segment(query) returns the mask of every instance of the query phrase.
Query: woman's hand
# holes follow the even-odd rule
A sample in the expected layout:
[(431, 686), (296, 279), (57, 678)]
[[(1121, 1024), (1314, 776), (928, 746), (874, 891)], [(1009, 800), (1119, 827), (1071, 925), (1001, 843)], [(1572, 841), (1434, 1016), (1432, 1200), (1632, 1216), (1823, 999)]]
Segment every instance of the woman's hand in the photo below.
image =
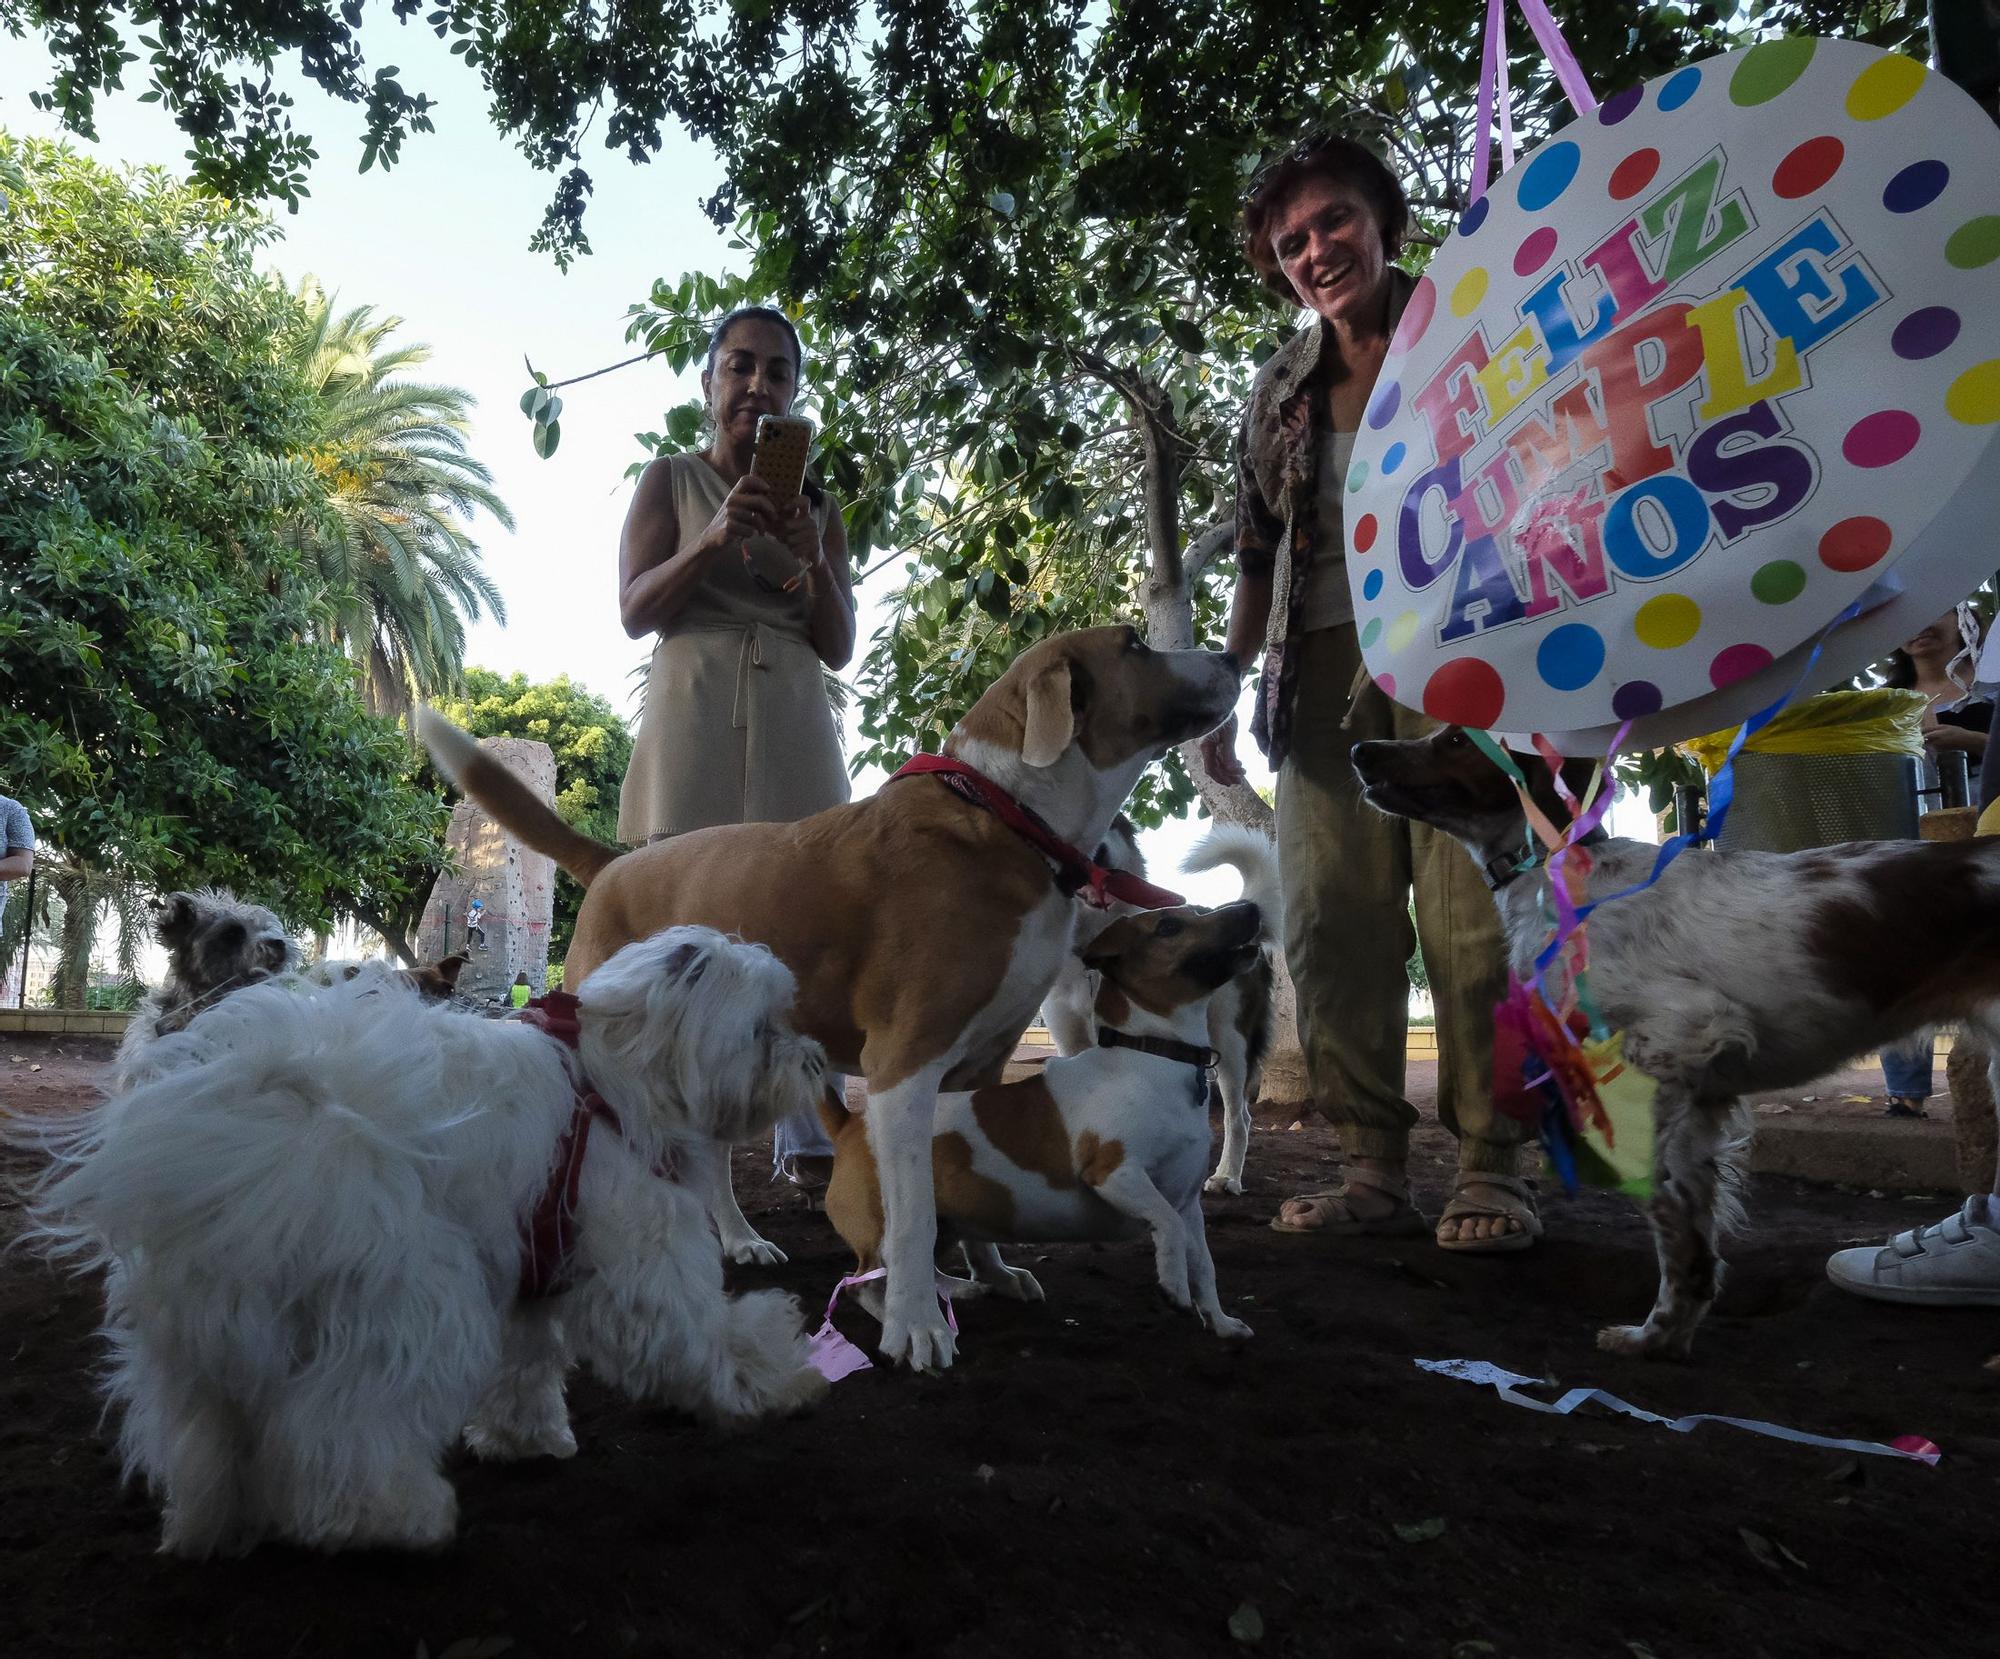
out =
[(819, 579), (823, 572), (824, 552), (820, 529), (813, 517), (810, 502), (802, 495), (794, 498), (782, 508), (777, 535), (800, 565), (809, 591), (817, 593)]
[(1237, 722), (1233, 713), (1224, 723), (1201, 740), (1198, 747), (1204, 770), (1215, 783), (1224, 787), (1231, 787), (1245, 781), (1246, 775), (1236, 755)]
[(720, 507), (700, 538), (698, 545), (706, 553), (738, 552), (753, 535), (777, 531), (781, 515), (769, 482), (755, 475), (746, 473), (729, 491)]
[(1955, 750), (1966, 752), (1970, 757), (1983, 756), (1988, 740), (1988, 734), (1947, 724), (1937, 723), (1927, 727), (1924, 733), (1924, 742), (1933, 753)]

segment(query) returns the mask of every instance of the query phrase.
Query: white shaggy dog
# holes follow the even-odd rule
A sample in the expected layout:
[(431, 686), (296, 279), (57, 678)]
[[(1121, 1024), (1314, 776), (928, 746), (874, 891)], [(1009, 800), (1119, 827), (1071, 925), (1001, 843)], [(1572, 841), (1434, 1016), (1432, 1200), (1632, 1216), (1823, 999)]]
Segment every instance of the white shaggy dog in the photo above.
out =
[[(562, 1380), (572, 1355), (632, 1396), (728, 1421), (801, 1406), (826, 1386), (808, 1364), (795, 1301), (779, 1292), (725, 1297), (719, 1249), (701, 1206), (662, 1170), (684, 1137), (737, 1141), (817, 1099), (826, 1066), (820, 1046), (789, 1028), (794, 978), (768, 951), (681, 926), (623, 948), (550, 1014), (576, 1009), (578, 1055), (533, 1023), (491, 1021), (427, 1000), (393, 974), (369, 971), (320, 989), (274, 983), (237, 991), (159, 1044), (168, 1065), (71, 1126), (46, 1130), (56, 1158), (33, 1198), (36, 1242), (83, 1270), (106, 1266), (110, 1397), (122, 1410), (123, 1458), (164, 1500), (163, 1550), (198, 1558), (275, 1538), (323, 1548), (442, 1545), (456, 1530), (456, 1497), (438, 1464), (460, 1433), (484, 1457), (572, 1453)], [(567, 1234), (564, 1262), (524, 1265), (524, 1237)], [(521, 1289), (540, 1277), (562, 1294), (523, 1301)]]

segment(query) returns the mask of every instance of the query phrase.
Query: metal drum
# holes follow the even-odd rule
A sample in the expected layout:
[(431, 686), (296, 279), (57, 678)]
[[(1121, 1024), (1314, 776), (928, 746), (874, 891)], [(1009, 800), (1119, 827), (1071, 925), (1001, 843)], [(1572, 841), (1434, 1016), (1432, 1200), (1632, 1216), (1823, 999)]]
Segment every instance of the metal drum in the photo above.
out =
[(1721, 851), (1789, 852), (1855, 840), (1915, 838), (1919, 833), (1918, 791), (1922, 773), (1922, 761), (1909, 754), (1794, 755), (1745, 752), (1735, 760), (1735, 797), (1717, 844)]

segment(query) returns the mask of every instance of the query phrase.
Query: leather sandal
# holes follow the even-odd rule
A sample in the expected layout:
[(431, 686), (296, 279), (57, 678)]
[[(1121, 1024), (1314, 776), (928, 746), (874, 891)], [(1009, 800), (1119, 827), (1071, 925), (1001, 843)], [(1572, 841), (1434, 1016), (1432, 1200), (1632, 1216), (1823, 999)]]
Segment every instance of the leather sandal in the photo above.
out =
[[(1532, 1190), (1521, 1177), (1476, 1171), (1460, 1171), (1452, 1196), (1439, 1218), (1437, 1244), (1444, 1250), (1462, 1253), (1508, 1253), (1527, 1249), (1542, 1236), (1543, 1228)], [(1446, 1222), (1459, 1222), (1480, 1217), (1498, 1217), (1517, 1221), (1519, 1230), (1478, 1238), (1444, 1238), (1441, 1231)], [(1468, 1196), (1481, 1189), (1504, 1196), (1497, 1198)]]
[[(1427, 1231), (1431, 1224), (1415, 1204), (1408, 1186), (1362, 1167), (1349, 1167), (1341, 1189), (1296, 1195), (1289, 1201), (1311, 1205), (1312, 1224), (1304, 1225), (1286, 1220), (1282, 1211), (1269, 1222), (1273, 1231), (1300, 1236), (1343, 1237), (1366, 1236), (1409, 1236)], [(1393, 1198), (1396, 1207), (1382, 1215), (1357, 1215), (1348, 1198), (1349, 1188), (1364, 1186)]]

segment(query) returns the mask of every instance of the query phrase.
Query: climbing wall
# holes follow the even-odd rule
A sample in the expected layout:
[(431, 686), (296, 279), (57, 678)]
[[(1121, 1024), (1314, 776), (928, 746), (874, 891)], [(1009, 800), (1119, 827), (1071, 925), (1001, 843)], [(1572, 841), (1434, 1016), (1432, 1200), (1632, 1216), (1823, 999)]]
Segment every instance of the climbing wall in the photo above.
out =
[[(458, 979), (458, 991), (476, 1000), (504, 1001), (516, 974), (525, 971), (538, 996), (544, 988), (553, 900), (554, 862), (512, 837), (468, 799), (455, 806), (447, 836), (454, 868), (438, 878), (416, 942), (420, 960), (433, 963), (454, 952), (466, 952), (471, 960)], [(554, 805), (556, 766), (551, 747), (539, 741), (503, 737), (483, 739), (480, 745), (522, 780), (541, 800)], [(468, 917), (475, 899), (483, 905), (483, 944), (476, 934), (468, 940)]]

